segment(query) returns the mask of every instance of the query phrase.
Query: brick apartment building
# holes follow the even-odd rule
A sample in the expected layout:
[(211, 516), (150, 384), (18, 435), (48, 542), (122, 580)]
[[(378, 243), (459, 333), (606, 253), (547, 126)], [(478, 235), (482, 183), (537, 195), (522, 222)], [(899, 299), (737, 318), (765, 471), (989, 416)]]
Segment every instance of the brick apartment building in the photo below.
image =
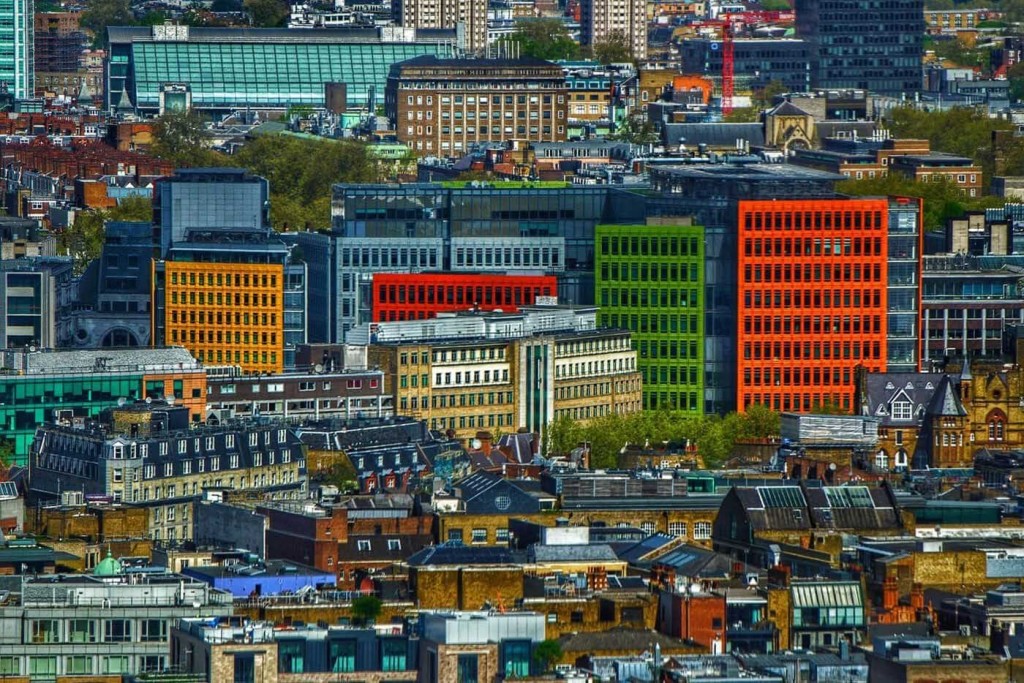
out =
[(395, 123), (398, 140), (408, 145), (419, 155), (460, 155), (476, 143), (533, 142), (565, 141), (566, 137), (568, 87), (562, 68), (555, 64), (534, 58), (504, 59), (440, 59), (430, 54), (393, 65), (388, 76), (385, 97), (386, 114)]

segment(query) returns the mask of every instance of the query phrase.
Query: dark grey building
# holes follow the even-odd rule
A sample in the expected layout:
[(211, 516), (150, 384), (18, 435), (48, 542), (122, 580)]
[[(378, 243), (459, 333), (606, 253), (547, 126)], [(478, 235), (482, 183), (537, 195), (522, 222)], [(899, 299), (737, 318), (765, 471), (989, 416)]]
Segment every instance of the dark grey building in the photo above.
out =
[[(810, 46), (804, 39), (734, 39), (734, 80), (741, 89), (749, 88), (758, 91), (774, 81), (783, 83), (789, 92), (805, 92), (811, 88)], [(697, 73), (715, 77), (721, 77), (723, 64), (723, 53), (721, 41), (701, 38), (685, 40), (681, 44), (682, 69), (684, 73)]]
[(923, 38), (925, 29), (923, 0), (894, 0), (879, 3), (874, 0), (795, 0), (797, 35), (808, 43), (811, 49), (811, 83), (814, 88), (858, 88), (893, 96), (921, 91), (923, 82)]

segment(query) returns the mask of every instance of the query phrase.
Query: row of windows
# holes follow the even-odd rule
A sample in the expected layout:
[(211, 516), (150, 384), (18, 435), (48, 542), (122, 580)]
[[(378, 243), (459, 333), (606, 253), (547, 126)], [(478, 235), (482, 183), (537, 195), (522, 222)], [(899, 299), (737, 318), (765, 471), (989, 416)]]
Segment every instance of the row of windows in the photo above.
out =
[(72, 619), (68, 620), (50, 619), (34, 619), (30, 621), (26, 642), (35, 644), (48, 643), (142, 642), (162, 642), (167, 640), (168, 633), (167, 622), (163, 619), (102, 619)]
[(536, 296), (550, 296), (554, 294), (553, 285), (501, 286), (445, 285), (386, 285), (377, 288), (376, 300), (383, 304), (401, 303), (418, 304), (444, 303), (449, 304), (515, 305), (533, 304)]
[(560, 342), (555, 345), (556, 357), (563, 358), (572, 355), (589, 355), (596, 352), (619, 351), (631, 349), (629, 338), (625, 336), (616, 336), (580, 341)]
[(500, 267), (561, 267), (562, 251), (559, 247), (496, 247), (456, 248), (453, 263), (454, 267), (470, 267), (489, 266)]
[[(142, 656), (138, 658), (139, 666), (133, 666), (134, 657), (122, 655), (106, 655), (99, 657), (88, 655), (48, 656), (27, 656), (27, 666), (23, 666), (22, 657), (16, 656), (0, 656), (0, 677), (27, 675), (35, 679), (55, 678), (58, 674), (71, 675), (89, 675), (93, 674), (110, 675), (131, 674), (143, 671), (150, 672), (163, 671), (166, 667), (166, 657), (162, 655)], [(63, 670), (58, 668), (62, 662)]]
[(247, 306), (277, 307), (277, 295), (264, 293), (261, 295), (245, 293), (234, 293), (233, 298), (231, 293), (224, 294), (223, 292), (211, 293), (190, 291), (186, 300), (185, 292), (181, 292), (179, 298), (179, 292), (175, 289), (171, 294), (171, 304), (234, 306)]
[(814, 386), (849, 385), (851, 381), (851, 371), (848, 367), (843, 369), (818, 367), (810, 368), (745, 368), (743, 372), (744, 386)]
[(632, 314), (604, 313), (602, 317), (603, 321), (611, 327), (616, 328), (620, 327), (629, 329), (636, 333), (657, 332), (679, 334), (699, 334), (700, 330), (699, 324), (700, 318), (697, 314), (685, 315), (657, 314)]
[(652, 365), (641, 367), (644, 378), (643, 385), (645, 390), (660, 384), (673, 386), (679, 384), (696, 386), (701, 368), (697, 365)]
[(881, 329), (881, 316), (859, 316), (744, 316), (743, 331), (748, 334), (810, 334), (819, 335), (823, 333), (878, 333)]
[(189, 348), (190, 352), (201, 362), (220, 364), (228, 363), (237, 365), (244, 364), (259, 364), (269, 367), (276, 367), (278, 363), (278, 353), (274, 351), (251, 352), (247, 350), (243, 351), (219, 348), (213, 349), (203, 349)]
[[(503, 346), (497, 347), (464, 349), (433, 351), (433, 363), (448, 362), (472, 362), (488, 360), (504, 361), (506, 357), (506, 350)], [(421, 364), (427, 364), (427, 355), (424, 351), (421, 356)], [(405, 353), (400, 356), (400, 363), (404, 365)], [(411, 354), (411, 361), (415, 363), (415, 354)]]
[[(431, 408), (443, 408), (466, 407), (490, 405), (504, 405), (513, 403), (513, 392), (479, 392), (464, 394), (435, 394), (431, 396)], [(412, 397), (412, 409), (416, 410), (416, 397)], [(422, 397), (422, 407), (426, 409), (426, 397)]]
[(413, 266), (428, 268), (438, 268), (438, 253), (434, 249), (410, 247), (394, 248), (377, 248), (364, 247), (360, 248), (341, 248), (341, 266), (370, 267)]
[(667, 282), (676, 283), (681, 281), (700, 282), (699, 264), (695, 263), (690, 264), (674, 262), (670, 263), (645, 262), (637, 263), (609, 263), (605, 261), (601, 263), (600, 271), (601, 281), (609, 284), (613, 281), (650, 283), (655, 282)]
[[(279, 470), (275, 469), (270, 471), (252, 475), (251, 481), (246, 476), (212, 477), (195, 481), (181, 483), (180, 495), (176, 484), (168, 485), (166, 489), (160, 486), (142, 487), (140, 496), (140, 489), (136, 488), (132, 491), (131, 502), (161, 501), (177, 497), (195, 497), (201, 494), (203, 489), (213, 487), (219, 488), (225, 485), (230, 488), (248, 488), (263, 488), (280, 484), (289, 484), (302, 483), (294, 469)], [(121, 492), (117, 490), (113, 495), (120, 501)], [(159, 520), (159, 513), (155, 512), (158, 508), (154, 508), (155, 522)], [(297, 461), (296, 466), (301, 469), (304, 465), (303, 461)], [(173, 513), (167, 519), (171, 522), (175, 521)]]
[(170, 311), (172, 324), (209, 324), (245, 326), (277, 326), (277, 313), (261, 313), (237, 312), (233, 314), (220, 311), (214, 312), (201, 310), (197, 311), (193, 310), (189, 311), (187, 317), (185, 311), (179, 311), (175, 309)]
[(750, 290), (745, 291), (743, 300), (745, 309), (792, 307), (809, 309), (832, 308), (870, 307), (877, 308), (881, 306), (881, 290), (831, 290), (797, 291), (788, 289), (772, 291)]
[(627, 372), (635, 370), (635, 360), (631, 357), (606, 360), (594, 361), (583, 363), (572, 363), (556, 364), (555, 376), (561, 378), (585, 377), (612, 372)]
[[(439, 96), (440, 104), (477, 104), (477, 96), (472, 95), (466, 96), (460, 95), (448, 96)], [(411, 106), (415, 104), (422, 106), (425, 102), (428, 106), (433, 104), (433, 96), (429, 95), (425, 96), (421, 95), (414, 96), (407, 95), (407, 105)], [(527, 104), (527, 95), (504, 95), (504, 104)], [(502, 103), (502, 95), (492, 95), (490, 99), (491, 104), (498, 105)], [(547, 94), (542, 96), (543, 103), (549, 105), (552, 101), (552, 95)], [(488, 96), (479, 95), (479, 104), (488, 104)], [(538, 104), (538, 96), (532, 94), (529, 98), (529, 103)], [(564, 103), (564, 95), (558, 95), (558, 103)]]
[[(509, 383), (509, 369), (484, 370), (466, 371), (435, 373), (434, 385), (439, 387), (463, 385), (473, 385), (493, 383)], [(416, 376), (412, 375), (413, 382), (411, 386), (416, 387)], [(426, 382), (422, 385), (426, 388)]]
[(696, 308), (699, 304), (699, 289), (682, 289), (670, 288), (666, 289), (602, 288), (600, 296), (601, 306), (628, 306), (632, 308), (641, 307), (680, 308)]
[(637, 412), (641, 409), (640, 402), (636, 401), (617, 401), (611, 405), (603, 404), (592, 406), (575, 407), (559, 410), (555, 410), (555, 415), (556, 419), (560, 417), (567, 417), (573, 420), (585, 420), (593, 418), (606, 416), (610, 414), (627, 414)]
[(883, 212), (879, 210), (837, 210), (833, 211), (752, 211), (744, 214), (744, 227), (758, 229), (808, 230), (841, 228), (850, 229), (880, 229), (883, 225)]
[(743, 241), (743, 253), (747, 256), (780, 256), (786, 258), (797, 256), (882, 256), (882, 238), (800, 238), (748, 238)]
[(700, 408), (698, 393), (694, 391), (649, 391), (649, 387), (645, 386), (643, 401), (645, 409), (654, 410), (661, 408), (676, 410), (694, 411)]
[(277, 344), (277, 332), (266, 333), (246, 332), (235, 331), (233, 341), (231, 331), (225, 332), (221, 330), (180, 330), (175, 328), (171, 330), (172, 341), (186, 343), (184, 342), (204, 344), (208, 343), (244, 345), (260, 345), (264, 346)]
[(700, 359), (701, 344), (694, 340), (688, 340), (650, 341), (642, 339), (637, 342), (639, 358), (644, 358)]
[[(744, 343), (743, 348), (743, 359), (748, 360), (783, 360), (858, 359), (866, 359), (873, 360), (882, 358), (880, 341), (846, 342), (806, 342), (802, 344), (793, 344), (786, 342), (769, 342)], [(810, 344), (810, 355), (802, 355), (807, 353)]]
[(459, 429), (491, 427), (514, 426), (513, 413), (500, 413), (476, 416), (472, 415), (447, 418), (431, 418), (431, 429), (437, 430), (452, 429)]
[(197, 286), (218, 287), (254, 287), (276, 289), (278, 285), (276, 274), (269, 274), (265, 273), (260, 275), (245, 273), (218, 273), (188, 272), (186, 277), (186, 273), (182, 272), (179, 279), (179, 272), (171, 271), (170, 275), (171, 285), (187, 284), (193, 287)]
[(636, 236), (600, 236), (600, 254), (615, 256), (619, 255), (664, 257), (697, 256), (701, 255), (700, 240), (696, 237), (658, 237)]
[(825, 406), (837, 407), (849, 412), (851, 408), (849, 396), (844, 393), (808, 393), (798, 394), (780, 393), (789, 390), (785, 388), (778, 392), (772, 393), (752, 393), (744, 395), (741, 401), (746, 408), (752, 405), (763, 405), (776, 411), (793, 411), (810, 412)]
[(882, 277), (880, 263), (868, 264), (851, 263), (841, 264), (780, 264), (772, 265), (746, 264), (744, 268), (744, 282), (749, 283), (835, 282), (879, 282)]

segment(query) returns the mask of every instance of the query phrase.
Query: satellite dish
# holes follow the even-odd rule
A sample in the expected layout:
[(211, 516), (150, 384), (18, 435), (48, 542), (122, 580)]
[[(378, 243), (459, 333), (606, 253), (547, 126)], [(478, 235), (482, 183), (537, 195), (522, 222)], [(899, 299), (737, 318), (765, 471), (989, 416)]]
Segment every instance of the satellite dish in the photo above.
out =
[(152, 399), (151, 397), (147, 397), (145, 400), (145, 401), (147, 404), (151, 404), (152, 403)]
[(37, 347), (33, 345), (29, 347), (29, 351), (34, 353), (35, 352), (37, 351)]
[(479, 439), (474, 438), (471, 442), (471, 445), (473, 449), (478, 449), (481, 447), (482, 443)]
[(323, 364), (317, 363), (314, 367), (314, 369), (315, 373), (319, 374), (323, 373), (324, 369), (324, 368)]
[(117, 400), (117, 404), (119, 407), (123, 407), (126, 403), (127, 401), (125, 397), (119, 397)]
[(175, 403), (175, 398), (172, 396), (166, 398), (166, 402), (169, 406), (173, 406)]

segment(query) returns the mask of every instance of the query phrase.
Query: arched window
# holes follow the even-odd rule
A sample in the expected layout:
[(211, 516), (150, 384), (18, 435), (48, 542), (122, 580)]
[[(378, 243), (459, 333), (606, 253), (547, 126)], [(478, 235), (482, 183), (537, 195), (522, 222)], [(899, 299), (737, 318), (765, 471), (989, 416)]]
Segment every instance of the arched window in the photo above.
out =
[(888, 463), (889, 457), (884, 449), (877, 452), (875, 458), (875, 468), (879, 470), (888, 470)]
[(988, 431), (988, 441), (1003, 441), (1005, 437), (1006, 416), (1003, 412), (997, 409), (990, 412), (987, 417)]

